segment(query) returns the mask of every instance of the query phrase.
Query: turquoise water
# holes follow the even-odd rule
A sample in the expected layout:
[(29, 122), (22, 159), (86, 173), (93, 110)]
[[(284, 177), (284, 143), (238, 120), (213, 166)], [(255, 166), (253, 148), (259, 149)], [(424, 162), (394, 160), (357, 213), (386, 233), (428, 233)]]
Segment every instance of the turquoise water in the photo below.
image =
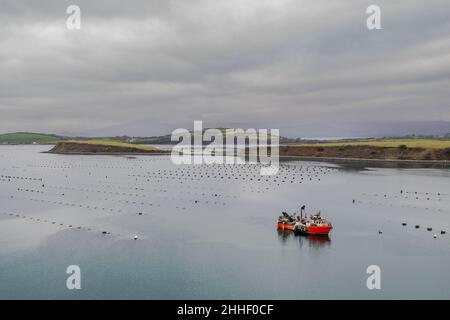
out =
[[(235, 166), (174, 166), (168, 156), (146, 156), (133, 158), (106, 156), (65, 156), (39, 153), (49, 148), (44, 146), (0, 146), (0, 299), (83, 299), (131, 299), (256, 299), (347, 298), (373, 299), (386, 298), (450, 298), (450, 169), (385, 169), (351, 170), (327, 163), (297, 162), (284, 163), (276, 177), (260, 177), (258, 167), (249, 165)], [(304, 204), (310, 214), (319, 211), (333, 223), (334, 229), (329, 238), (312, 238), (276, 231), (275, 219), (282, 211), (295, 212)], [(66, 286), (66, 267), (77, 264), (81, 270), (81, 290), (68, 290)], [(378, 265), (381, 269), (381, 290), (368, 290), (366, 284), (368, 265)]]

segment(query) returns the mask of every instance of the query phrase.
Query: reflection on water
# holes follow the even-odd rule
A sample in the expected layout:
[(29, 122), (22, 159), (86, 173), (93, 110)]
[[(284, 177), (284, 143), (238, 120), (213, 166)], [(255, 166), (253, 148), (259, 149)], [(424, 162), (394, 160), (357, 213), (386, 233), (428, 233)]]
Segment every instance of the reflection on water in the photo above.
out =
[[(450, 165), (448, 161), (435, 162), (419, 161), (393, 161), (371, 160), (336, 159), (330, 158), (325, 160), (331, 164), (335, 164), (346, 170), (357, 170), (355, 171), (365, 170), (368, 168), (389, 168), (396, 169), (394, 168), (407, 169), (449, 169)], [(294, 157), (280, 157), (280, 161), (287, 163), (292, 162), (298, 162), (302, 160)], [(320, 163), (323, 163), (323, 159), (317, 158), (317, 159), (305, 157), (308, 161)]]
[(314, 248), (328, 247), (331, 243), (331, 240), (328, 235), (323, 236), (321, 235), (306, 235), (302, 236), (299, 236), (300, 247), (301, 246), (308, 246)]
[(292, 231), (277, 229), (278, 238), (283, 245), (290, 243), (290, 241), (299, 241), (300, 247), (307, 246), (313, 248), (317, 248), (326, 247), (330, 246), (331, 240), (328, 235), (322, 236), (324, 235), (297, 235)]
[(294, 237), (294, 233), (292, 231), (277, 229), (278, 237), (282, 244), (287, 244), (289, 239), (292, 239), (290, 238)]

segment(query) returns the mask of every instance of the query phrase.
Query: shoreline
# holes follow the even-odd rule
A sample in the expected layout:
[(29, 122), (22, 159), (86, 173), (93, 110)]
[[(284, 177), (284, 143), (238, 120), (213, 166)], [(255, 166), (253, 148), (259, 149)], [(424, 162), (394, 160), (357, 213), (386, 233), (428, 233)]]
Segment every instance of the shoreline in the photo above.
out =
[(120, 156), (143, 156), (162, 155), (168, 155), (171, 153), (169, 152), (159, 152), (161, 151), (155, 152), (140, 153), (130, 152), (57, 152), (45, 151), (40, 153), (63, 155), (99, 155)]
[(279, 155), (280, 160), (283, 158), (291, 158), (304, 160), (311, 161), (338, 161), (361, 162), (378, 162), (401, 163), (409, 163), (430, 164), (441, 164), (450, 165), (450, 160), (425, 160), (403, 159), (381, 159), (359, 158), (353, 158), (331, 157), (319, 157), (299, 156)]

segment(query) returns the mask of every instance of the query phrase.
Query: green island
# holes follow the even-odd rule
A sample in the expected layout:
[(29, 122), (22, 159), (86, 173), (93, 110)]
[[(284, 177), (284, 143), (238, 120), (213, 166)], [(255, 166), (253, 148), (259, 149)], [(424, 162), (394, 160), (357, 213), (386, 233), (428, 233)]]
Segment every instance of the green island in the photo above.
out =
[(416, 161), (446, 161), (450, 160), (450, 139), (411, 138), (403, 139), (362, 139), (347, 141), (328, 141), (312, 143), (292, 144), (280, 145), (280, 156), (320, 158), (333, 158), (352, 159), (375, 160), (382, 160), (399, 161), (403, 160)]
[(50, 145), (55, 144), (60, 141), (65, 139), (64, 137), (56, 135), (50, 134), (35, 133), (25, 132), (18, 132), (16, 133), (12, 133), (0, 134), (0, 144), (6, 145), (10, 144), (14, 145), (29, 144)]
[(166, 153), (168, 152), (152, 146), (144, 146), (133, 144), (110, 140), (92, 140), (80, 141), (71, 140), (67, 141), (60, 141), (47, 153), (66, 154), (111, 154), (109, 155), (118, 154), (159, 154)]

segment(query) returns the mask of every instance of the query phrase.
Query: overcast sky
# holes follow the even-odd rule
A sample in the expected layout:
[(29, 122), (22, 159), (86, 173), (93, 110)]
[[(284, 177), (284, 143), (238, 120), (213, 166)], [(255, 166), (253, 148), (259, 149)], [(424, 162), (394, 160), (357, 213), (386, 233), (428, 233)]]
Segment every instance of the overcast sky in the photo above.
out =
[[(178, 127), (192, 128), (194, 120), (203, 120), (206, 127), (279, 128), (282, 135), (311, 137), (322, 136), (355, 136), (450, 131), (450, 0), (187, 0), (103, 0), (99, 1), (85, 0), (0, 0), (0, 132), (31, 131), (65, 134), (90, 135), (151, 135), (167, 133)], [(382, 30), (369, 31), (366, 26), (366, 8), (372, 3), (382, 8)], [(66, 9), (71, 3), (81, 7), (81, 30), (68, 30), (66, 26)]]

